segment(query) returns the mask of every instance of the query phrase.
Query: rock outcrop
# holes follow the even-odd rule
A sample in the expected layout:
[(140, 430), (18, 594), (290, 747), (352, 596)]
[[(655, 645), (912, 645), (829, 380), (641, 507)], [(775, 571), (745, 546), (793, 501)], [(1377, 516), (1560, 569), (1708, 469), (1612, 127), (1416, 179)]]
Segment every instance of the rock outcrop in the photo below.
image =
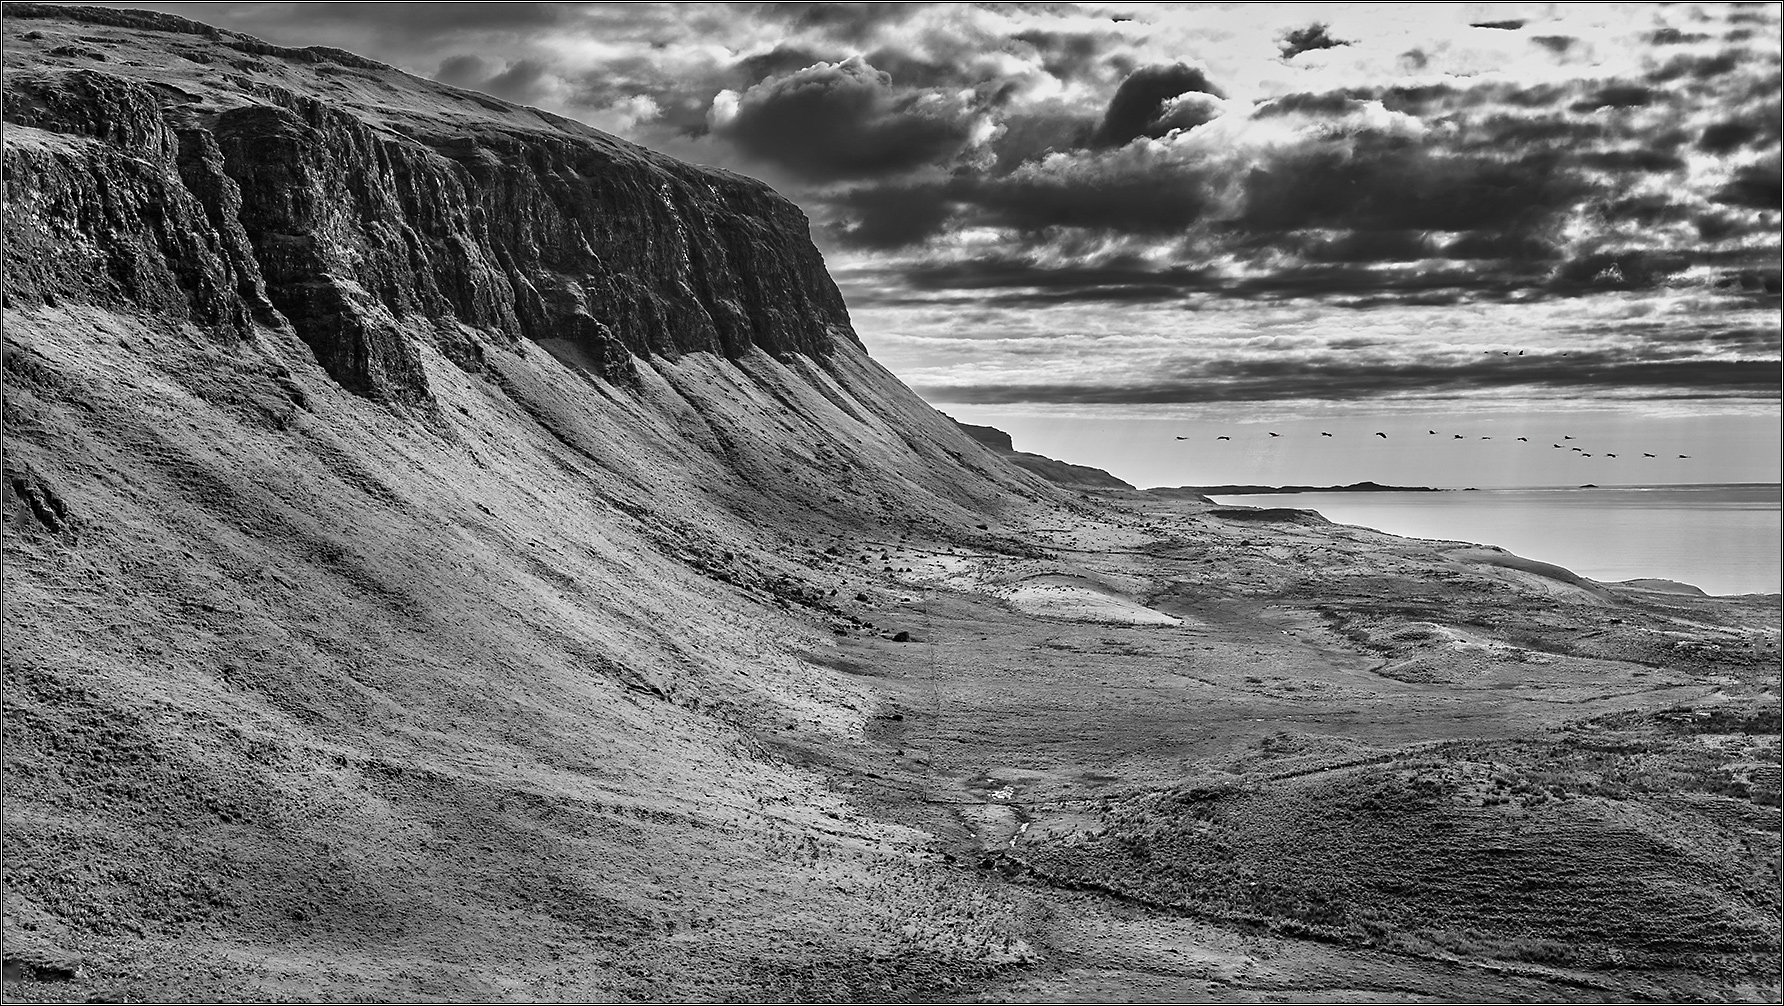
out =
[(283, 87), (272, 56), (332, 72), (399, 76), (389, 68), (333, 49), (290, 50), (158, 13), (8, 3), (8, 19), (55, 19), (179, 35), (184, 68), (104, 60), (103, 39), (71, 49), (46, 32), (20, 34), (45, 51), (5, 75), (7, 298), (28, 304), (62, 300), (128, 306), (201, 326), (222, 339), (243, 339), (254, 322), (291, 325), (340, 384), (370, 399), (415, 403), (430, 397), (415, 340), (430, 339), (461, 366), (476, 368), (483, 346), (531, 340), (558, 347), (604, 379), (625, 381), (636, 359), (704, 351), (735, 357), (753, 349), (823, 360), (836, 340), (855, 339), (842, 299), (826, 273), (801, 211), (760, 183), (725, 172), (686, 165), (564, 119), (410, 77), (402, 82), (426, 99), (417, 115), (346, 106)]
[(955, 419), (955, 425), (968, 436), (1012, 464), (1050, 482), (1071, 488), (1134, 489), (1132, 485), (1101, 469), (1073, 464), (1030, 452), (1016, 451), (1009, 433), (993, 427), (962, 423)]

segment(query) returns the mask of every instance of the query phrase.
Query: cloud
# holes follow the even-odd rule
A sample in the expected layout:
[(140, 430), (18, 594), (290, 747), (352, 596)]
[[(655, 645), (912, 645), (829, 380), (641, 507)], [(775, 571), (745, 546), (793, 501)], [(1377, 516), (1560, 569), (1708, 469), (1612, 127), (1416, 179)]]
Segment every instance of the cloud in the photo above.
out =
[(948, 191), (973, 210), (965, 219), (973, 224), (1031, 233), (1055, 227), (1132, 235), (1169, 235), (1183, 232), (1206, 215), (1211, 203), (1208, 180), (1194, 164), (1180, 159), (1170, 150), (1133, 145), (1120, 150), (1082, 156), (1056, 155), (1023, 165), (1005, 176), (994, 178), (961, 176), (951, 180)]
[(449, 57), (442, 62), (434, 75), (434, 79), (459, 87), (475, 88), (492, 75), (487, 63), (480, 57), (473, 54), (458, 54)]
[(1701, 33), (1687, 33), (1671, 27), (1667, 27), (1654, 30), (1646, 35), (1646, 40), (1655, 45), (1674, 45), (1698, 43), (1709, 40), (1712, 36)]
[(1597, 391), (1635, 392), (1650, 398), (1695, 398), (1725, 396), (1778, 398), (1780, 362), (1776, 359), (1630, 360), (1607, 354), (1582, 354), (1575, 358), (1545, 360), (1538, 364), (1525, 357), (1497, 357), (1467, 364), (1276, 360), (1216, 361), (1153, 379), (1131, 383), (1062, 383), (920, 385), (917, 390), (931, 401), (966, 404), (1160, 404), (1304, 400), (1354, 401), (1396, 396), (1442, 397), (1484, 392), (1512, 393), (1557, 390), (1588, 394)]
[(1115, 39), (1087, 31), (1062, 31), (1033, 28), (1012, 33), (1011, 39), (1030, 45), (1040, 58), (1042, 68), (1049, 74), (1061, 80), (1076, 80), (1096, 77), (1095, 69), (1119, 43)]
[(974, 123), (970, 111), (954, 100), (924, 92), (901, 92), (894, 88), (891, 77), (856, 56), (838, 63), (820, 63), (783, 76), (773, 77), (730, 99), (715, 102), (713, 132), (749, 158), (777, 166), (811, 182), (891, 176), (947, 160), (968, 143)]
[(1123, 145), (1139, 137), (1160, 135), (1168, 129), (1161, 122), (1170, 100), (1189, 93), (1200, 93), (1222, 98), (1221, 92), (1210, 83), (1204, 71), (1181, 63), (1141, 67), (1122, 81), (1105, 112), (1095, 140), (1101, 146), (1114, 147)]
[(1280, 44), (1280, 51), (1283, 59), (1291, 59), (1306, 52), (1351, 45), (1351, 42), (1337, 39), (1329, 35), (1329, 26), (1323, 23), (1316, 23), (1290, 31), (1284, 36)]
[(1362, 137), (1353, 145), (1334, 148), (1310, 147), (1292, 151), (1254, 170), (1247, 179), (1243, 223), (1255, 230), (1275, 231), (1332, 226), (1374, 230), (1498, 231), (1538, 227), (1544, 218), (1588, 189), (1554, 154), (1543, 151), (1512, 157), (1442, 154), (1395, 137)]
[(860, 44), (875, 38), (886, 29), (908, 21), (927, 5), (919, 3), (766, 2), (735, 5), (741, 8), (738, 15), (787, 23), (794, 31), (813, 31), (839, 40)]
[(1049, 103), (1035, 106), (1030, 110), (1006, 115), (990, 143), (995, 156), (992, 174), (1004, 174), (1026, 162), (1040, 159), (1051, 153), (1083, 149), (1091, 144), (1100, 123), (1099, 116), (1065, 103)]
[(951, 203), (942, 186), (931, 184), (887, 184), (855, 187), (835, 196), (829, 204), (837, 217), (828, 225), (831, 236), (845, 246), (870, 249), (895, 249), (919, 243), (943, 232), (952, 214)]
[(1755, 124), (1736, 120), (1724, 120), (1705, 127), (1700, 134), (1696, 144), (1700, 150), (1716, 154), (1726, 154), (1761, 139), (1762, 135), (1761, 128)]
[(1781, 208), (1781, 171), (1775, 158), (1772, 162), (1748, 165), (1737, 170), (1732, 178), (1711, 197), (1715, 202), (1761, 210), (1777, 210)]

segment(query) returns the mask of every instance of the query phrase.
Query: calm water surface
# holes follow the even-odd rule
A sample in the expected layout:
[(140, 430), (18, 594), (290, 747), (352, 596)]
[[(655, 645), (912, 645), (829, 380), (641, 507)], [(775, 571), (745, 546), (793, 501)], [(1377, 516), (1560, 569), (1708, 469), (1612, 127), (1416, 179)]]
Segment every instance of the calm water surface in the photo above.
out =
[(1524, 557), (1561, 565), (1591, 579), (1609, 582), (1638, 578), (1663, 578), (1691, 584), (1711, 594), (1776, 593), (1780, 591), (1780, 486), (1773, 484), (1638, 487), (1498, 489), (1433, 493), (1318, 493), (1216, 497), (1218, 502), (1256, 506), (1287, 506), (1316, 510), (1333, 522), (1366, 526), (1399, 535), (1499, 545)]

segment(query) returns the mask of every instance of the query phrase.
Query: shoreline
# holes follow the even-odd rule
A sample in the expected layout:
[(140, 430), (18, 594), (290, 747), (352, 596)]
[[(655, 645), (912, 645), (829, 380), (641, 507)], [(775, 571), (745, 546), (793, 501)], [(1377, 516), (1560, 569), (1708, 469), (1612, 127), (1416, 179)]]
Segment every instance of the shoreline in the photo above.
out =
[[(1777, 483), (1702, 483), (1649, 486), (1593, 486), (1605, 493), (1575, 494), (1580, 487), (1550, 486), (1481, 490), (1499, 497), (1474, 496), (1473, 506), (1459, 497), (1362, 493), (1317, 500), (1298, 500), (1294, 505), (1337, 524), (1360, 527), (1401, 537), (1490, 545), (1566, 568), (1596, 583), (1651, 589), (1657, 583), (1679, 584), (1714, 597), (1778, 597), (1777, 570), (1750, 558), (1777, 553), (1763, 546), (1765, 536), (1778, 534), (1775, 515), (1780, 512)], [(1760, 542), (1754, 549), (1732, 552), (1709, 545), (1681, 547), (1675, 540), (1682, 534), (1715, 535), (1705, 528), (1745, 534)], [(1224, 493), (1206, 497), (1218, 506), (1278, 508), (1281, 494)]]

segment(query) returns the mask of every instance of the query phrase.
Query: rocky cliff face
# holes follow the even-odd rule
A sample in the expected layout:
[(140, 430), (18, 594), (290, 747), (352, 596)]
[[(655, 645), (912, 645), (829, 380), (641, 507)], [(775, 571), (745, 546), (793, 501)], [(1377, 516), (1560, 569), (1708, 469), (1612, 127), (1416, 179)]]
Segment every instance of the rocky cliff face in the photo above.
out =
[[(796, 207), (753, 180), (679, 163), (567, 121), (409, 77), (430, 103), (410, 115), (369, 114), (284, 87), (290, 63), (321, 73), (397, 76), (390, 68), (329, 50), (286, 50), (162, 14), (9, 3), (7, 18), (47, 26), (20, 32), (5, 82), (7, 298), (23, 304), (63, 301), (123, 304), (199, 325), (222, 339), (245, 338), (252, 323), (289, 324), (339, 383), (366, 398), (415, 403), (430, 398), (414, 341), (427, 338), (462, 366), (475, 368), (484, 347), (555, 339), (606, 380), (628, 380), (633, 359), (706, 351), (736, 357), (754, 348), (822, 360), (838, 340), (854, 340), (845, 308)], [(177, 57), (162, 64), (105, 58), (105, 36), (73, 41), (52, 26), (70, 23), (170, 34)]]

